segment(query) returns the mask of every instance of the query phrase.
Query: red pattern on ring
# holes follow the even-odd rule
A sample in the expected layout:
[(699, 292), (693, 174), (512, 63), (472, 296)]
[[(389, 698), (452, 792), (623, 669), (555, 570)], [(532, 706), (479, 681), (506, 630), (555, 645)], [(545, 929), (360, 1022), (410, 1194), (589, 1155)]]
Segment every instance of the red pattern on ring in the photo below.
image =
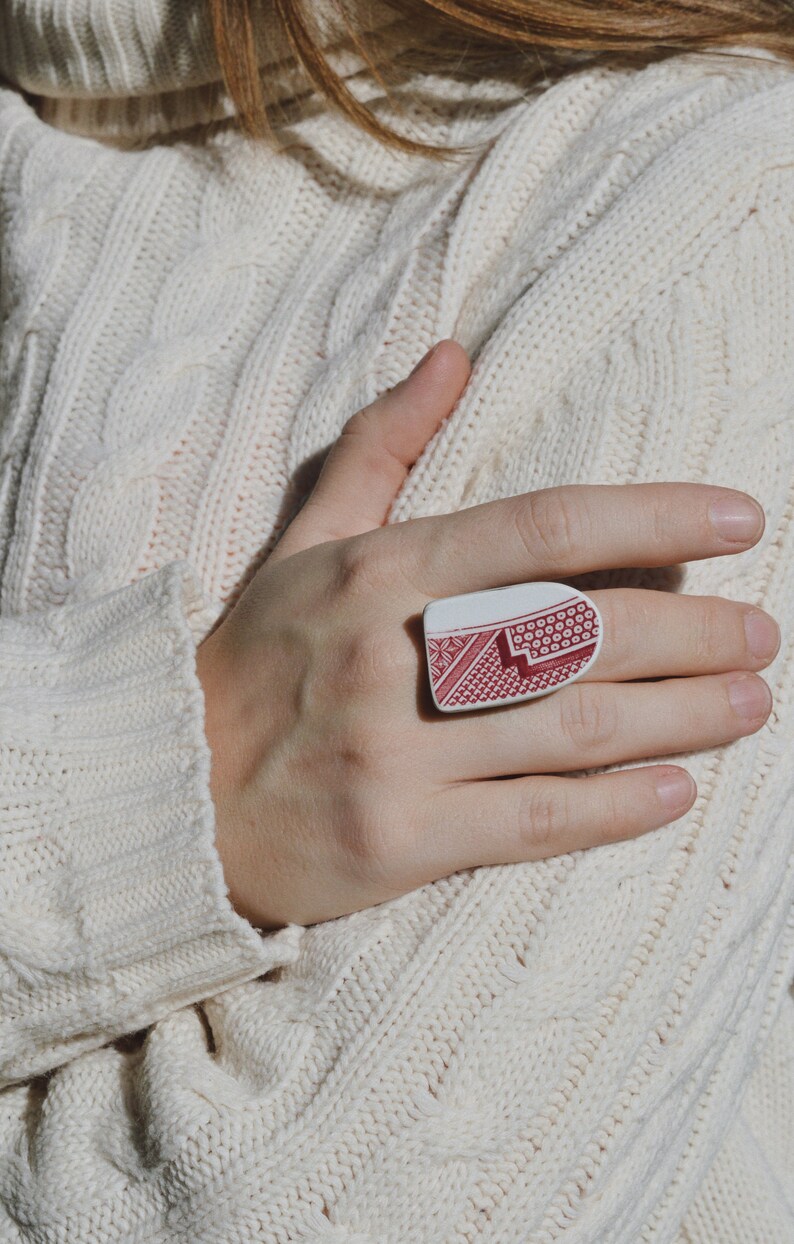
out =
[(567, 681), (582, 670), (592, 659), (599, 633), (597, 613), (586, 600), (569, 600), (544, 612), (537, 611), (511, 620), (509, 624), (464, 632), (460, 630), (428, 635), (427, 642), (431, 678), (438, 701), (445, 706), (491, 704), (548, 689)]

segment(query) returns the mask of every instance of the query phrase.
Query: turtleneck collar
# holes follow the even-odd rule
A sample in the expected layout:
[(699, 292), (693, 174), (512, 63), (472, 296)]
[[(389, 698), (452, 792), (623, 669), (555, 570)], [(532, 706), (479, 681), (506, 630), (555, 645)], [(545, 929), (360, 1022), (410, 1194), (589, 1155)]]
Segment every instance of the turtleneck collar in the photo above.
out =
[[(103, 138), (136, 140), (231, 115), (233, 109), (222, 85), (213, 42), (208, 0), (0, 0), (0, 77), (39, 98), (39, 113), (49, 123), (69, 131)], [(305, 77), (299, 71), (282, 28), (271, 7), (264, 5), (257, 31), (257, 46), (266, 103), (284, 101), (305, 87)], [(350, 47), (344, 23), (332, 0), (313, 0), (313, 12), (322, 49), (335, 71), (347, 77), (365, 67), (364, 59)], [(382, 0), (360, 0), (348, 9), (354, 28), (365, 34), (405, 26), (405, 19)]]

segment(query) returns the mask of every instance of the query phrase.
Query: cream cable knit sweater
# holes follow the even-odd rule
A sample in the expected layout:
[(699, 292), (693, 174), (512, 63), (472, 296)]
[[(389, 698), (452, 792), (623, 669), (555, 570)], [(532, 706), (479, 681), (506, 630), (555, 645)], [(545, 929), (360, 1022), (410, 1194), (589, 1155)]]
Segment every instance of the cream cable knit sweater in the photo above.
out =
[[(0, 12), (0, 561), (0, 1076), (0, 1239), (3, 1244), (281, 1244), (549, 1244), (790, 1244), (794, 1236), (794, 1096), (791, 635), (794, 588), (794, 72), (771, 56), (676, 57), (641, 70), (584, 67), (540, 91), (487, 76), (474, 87), (431, 73), (400, 90), (416, 126), (438, 142), (480, 142), (479, 151), (449, 167), (385, 150), (312, 99), (295, 99), (273, 30), (262, 45), (270, 99), (287, 101), (281, 153), (251, 146), (225, 124), (178, 130), (229, 110), (216, 84), (203, 5), (164, 0), (3, 0)], [(782, 620), (783, 650), (767, 672), (777, 704), (764, 730), (727, 746), (681, 758), (699, 782), (698, 801), (686, 818), (637, 840), (530, 864), (471, 870), (345, 919), (260, 936), (229, 907), (216, 854), (195, 646), (267, 553), (345, 419), (408, 370), (433, 341), (450, 334), (476, 359), (471, 383), (393, 507), (395, 521), (567, 481), (703, 480), (749, 490), (764, 501), (768, 527), (754, 550), (665, 572), (629, 571), (580, 576), (579, 586), (650, 585), (752, 600)], [(336, 57), (359, 97), (394, 115), (354, 55)], [(362, 20), (385, 30), (395, 14), (371, 4)]]

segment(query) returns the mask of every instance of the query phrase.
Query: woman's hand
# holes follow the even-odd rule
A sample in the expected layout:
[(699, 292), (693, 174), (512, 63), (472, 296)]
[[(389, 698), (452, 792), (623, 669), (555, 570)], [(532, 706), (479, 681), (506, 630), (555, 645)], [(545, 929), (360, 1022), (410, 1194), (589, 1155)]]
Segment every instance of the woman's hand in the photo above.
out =
[(313, 492), (225, 621), (198, 647), (198, 672), (204, 688), (218, 849), (234, 907), (258, 927), (313, 923), (365, 908), (471, 866), (532, 860), (635, 836), (679, 818), (691, 807), (697, 790), (685, 769), (658, 764), (580, 778), (554, 774), (720, 744), (758, 730), (772, 708), (769, 688), (754, 672), (770, 663), (779, 645), (779, 628), (764, 612), (740, 602), (636, 589), (592, 591), (605, 623), (603, 647), (591, 671), (546, 698), (447, 717), (433, 708), (427, 682), (420, 613), (429, 599), (535, 579), (561, 578), (601, 568), (667, 565), (742, 551), (756, 543), (764, 528), (763, 510), (741, 491), (691, 483), (561, 486), (479, 505), (453, 514), (382, 525), (406, 473), (464, 389), (471, 367), (462, 346), (447, 339), (407, 378), (349, 421), (327, 458)]

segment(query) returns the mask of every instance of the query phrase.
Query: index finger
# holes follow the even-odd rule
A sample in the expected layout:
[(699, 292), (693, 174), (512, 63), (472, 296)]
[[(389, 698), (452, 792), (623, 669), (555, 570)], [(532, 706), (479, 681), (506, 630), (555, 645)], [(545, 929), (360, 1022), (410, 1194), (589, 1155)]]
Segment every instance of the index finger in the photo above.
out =
[(542, 578), (559, 577), (608, 568), (664, 566), (742, 551), (756, 543), (764, 531), (765, 513), (757, 501), (744, 492), (720, 486), (687, 482), (655, 482), (619, 485), (573, 484), (552, 487), (484, 503), (451, 514), (418, 518), (381, 529), (379, 534), (393, 541), (403, 574), (424, 596), (437, 597)]

